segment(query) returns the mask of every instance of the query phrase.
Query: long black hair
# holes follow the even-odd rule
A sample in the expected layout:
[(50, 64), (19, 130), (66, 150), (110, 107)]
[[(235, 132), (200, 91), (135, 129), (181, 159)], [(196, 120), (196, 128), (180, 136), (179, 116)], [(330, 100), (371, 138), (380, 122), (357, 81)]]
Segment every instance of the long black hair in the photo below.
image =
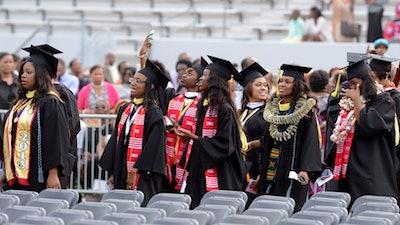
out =
[[(377, 94), (377, 88), (375, 82), (376, 81), (372, 78), (371, 74), (367, 74), (367, 75), (361, 77), (362, 81), (363, 79), (361, 94), (364, 98), (369, 99), (370, 99), (376, 96)], [(370, 71), (369, 73), (371, 73)]]
[[(54, 87), (51, 80), (49, 71), (43, 67), (41, 66), (36, 65), (35, 63), (31, 62), (33, 65), (35, 69), (35, 74), (36, 92), (33, 98), (32, 103), (34, 107), (39, 105), (41, 101), (44, 98), (48, 95), (50, 91), (57, 93), (57, 92)], [(18, 100), (26, 98), (26, 93), (29, 91), (21, 86), (21, 78), (24, 71), (23, 70), (23, 66), (28, 62), (26, 61), (21, 64), (21, 70), (20, 70), (18, 78), (19, 82), (19, 86), (17, 97), (13, 103), (15, 104)]]
[[(213, 70), (208, 70), (210, 71), (208, 81), (208, 89), (207, 91), (202, 93), (202, 96), (200, 100), (197, 104), (197, 109), (203, 108), (203, 100), (209, 98), (209, 102), (210, 106), (212, 109), (217, 107), (222, 104), (227, 103), (231, 106), (235, 113), (237, 119), (235, 104), (232, 101), (229, 86), (229, 82), (222, 78), (222, 77), (218, 72)], [(199, 110), (197, 110), (196, 116), (199, 118)]]
[(160, 106), (160, 103), (158, 98), (159, 94), (159, 89), (156, 85), (152, 83), (150, 79), (147, 79), (145, 88), (145, 92), (143, 98), (143, 105), (147, 110), (147, 107), (151, 104), (155, 104), (159, 106)]
[(241, 102), (241, 110), (240, 108), (239, 113), (243, 113), (243, 112), (246, 108), (246, 106), (249, 102), (250, 101), (249, 98), (251, 96), (252, 92), (251, 87), (253, 83), (256, 80), (251, 80), (243, 89), (242, 99)]

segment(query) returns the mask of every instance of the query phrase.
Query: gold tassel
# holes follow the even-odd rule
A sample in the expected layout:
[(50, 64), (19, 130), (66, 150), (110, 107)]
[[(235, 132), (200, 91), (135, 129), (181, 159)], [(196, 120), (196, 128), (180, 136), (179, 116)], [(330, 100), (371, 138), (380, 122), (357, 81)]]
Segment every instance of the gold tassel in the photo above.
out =
[(335, 91), (331, 93), (332, 98), (333, 97), (337, 97), (339, 93), (340, 85), (340, 81), (342, 74), (342, 70), (339, 70), (339, 74), (338, 75), (336, 84), (335, 89)]
[(277, 74), (277, 81), (275, 87), (276, 85), (275, 89), (276, 87), (276, 95), (279, 95), (279, 88), (278, 88), (281, 75), (281, 69), (279, 66)]

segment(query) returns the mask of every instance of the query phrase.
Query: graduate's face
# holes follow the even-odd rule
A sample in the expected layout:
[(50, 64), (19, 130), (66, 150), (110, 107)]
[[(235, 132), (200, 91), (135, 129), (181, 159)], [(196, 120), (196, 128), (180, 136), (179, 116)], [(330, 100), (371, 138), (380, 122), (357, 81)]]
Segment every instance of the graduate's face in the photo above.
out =
[(362, 90), (363, 80), (360, 78), (352, 78), (354, 79), (349, 80), (350, 88), (352, 89), (356, 89), (357, 85), (359, 85), (360, 92), (363, 93), (361, 92)]
[(197, 92), (198, 86), (198, 77), (197, 73), (194, 69), (188, 68), (190, 69), (187, 69), (186, 73), (182, 75), (182, 77), (180, 81), (181, 86), (186, 88), (189, 89), (196, 89)]
[(146, 76), (140, 73), (136, 73), (131, 80), (131, 89), (130, 87), (131, 92), (131, 96), (136, 98), (140, 98), (144, 97), (145, 92), (146, 88), (147, 78)]
[(95, 85), (99, 85), (103, 82), (104, 78), (104, 71), (102, 67), (101, 67), (94, 69), (90, 74), (90, 76), (92, 80), (92, 81)]
[(286, 97), (290, 97), (293, 95), (294, 83), (295, 79), (293, 77), (289, 76), (282, 76), (279, 81), (278, 83), (279, 95), (285, 98)]
[(268, 95), (268, 85), (266, 79), (263, 77), (261, 77), (256, 79), (252, 82), (248, 84), (251, 85), (251, 96), (249, 96), (249, 101), (251, 102), (255, 102), (264, 101), (267, 99)]
[(203, 74), (200, 78), (199, 81), (199, 90), (202, 91), (207, 91), (208, 89), (208, 83), (210, 72), (210, 70), (208, 69), (204, 69)]
[(21, 85), (24, 89), (31, 90), (35, 90), (36, 88), (36, 80), (35, 69), (34, 65), (30, 62), (26, 62), (23, 67), (22, 69), (22, 73), (20, 83), (21, 81)]

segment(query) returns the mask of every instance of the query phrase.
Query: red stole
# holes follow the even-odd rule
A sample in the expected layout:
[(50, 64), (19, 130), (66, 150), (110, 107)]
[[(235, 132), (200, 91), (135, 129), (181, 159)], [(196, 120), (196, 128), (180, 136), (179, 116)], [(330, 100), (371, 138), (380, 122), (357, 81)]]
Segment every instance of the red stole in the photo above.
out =
[[(210, 105), (206, 112), (203, 123), (202, 135), (203, 139), (205, 137), (210, 138), (214, 137), (217, 131), (218, 125), (218, 110), (217, 108), (211, 109)], [(218, 190), (219, 189), (218, 180), (218, 174), (217, 167), (212, 167), (214, 168), (209, 168), (204, 171), (206, 182), (206, 191)], [(189, 144), (186, 156), (186, 163), (188, 162), (192, 148), (193, 144), (193, 140), (191, 139), (189, 143)]]
[[(187, 172), (180, 166), (178, 164), (187, 145), (188, 141), (187, 139), (183, 139), (179, 137), (172, 132), (167, 131), (166, 136), (166, 155), (169, 178), (170, 184), (173, 180), (171, 169), (173, 165), (176, 165), (176, 173), (175, 180), (177, 183), (176, 189), (180, 191), (182, 184), (183, 180), (182, 179), (187, 176)], [(169, 108), (168, 110), (167, 117), (176, 121), (180, 124), (182, 128), (194, 132), (196, 109), (196, 107), (200, 94), (193, 99), (184, 107), (185, 99), (186, 99), (185, 94), (180, 94), (180, 95), (171, 100), (169, 104)]]
[[(134, 103), (130, 103), (128, 107), (124, 111), (118, 124), (117, 141), (119, 140), (121, 133), (126, 122), (133, 120), (133, 122), (126, 124), (125, 129), (130, 129), (129, 134), (129, 139), (127, 151), (127, 156), (126, 160), (127, 172), (131, 172), (138, 158), (140, 157), (142, 150), (144, 127), (145, 113), (146, 111), (142, 104), (139, 108), (138, 108), (130, 120), (129, 117), (131, 113), (132, 107), (134, 107)], [(137, 174), (135, 183), (134, 190), (136, 190), (139, 178), (139, 174)]]

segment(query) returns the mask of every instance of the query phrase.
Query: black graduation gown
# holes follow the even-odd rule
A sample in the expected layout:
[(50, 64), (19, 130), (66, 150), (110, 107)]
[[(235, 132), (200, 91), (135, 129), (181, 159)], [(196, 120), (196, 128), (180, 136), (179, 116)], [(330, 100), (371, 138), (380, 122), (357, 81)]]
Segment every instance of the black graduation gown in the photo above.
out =
[[(290, 196), (296, 201), (295, 211), (300, 210), (306, 200), (309, 186), (307, 185), (303, 185), (299, 182), (288, 178), (290, 171), (300, 172), (301, 171), (307, 171), (311, 181), (312, 179), (322, 171), (321, 155), (319, 145), (318, 129), (317, 124), (316, 115), (311, 109), (307, 115), (300, 120), (297, 131), (293, 137), (289, 140), (283, 141), (276, 176), (276, 182), (272, 183), (272, 187), (269, 194), (274, 195), (287, 196), (290, 191)], [(258, 190), (258, 194), (266, 194), (267, 189), (271, 182), (266, 180), (269, 159), (274, 139), (269, 134), (269, 125), (267, 126), (263, 143), (261, 168), (260, 175), (260, 180)], [(294, 163), (293, 168), (291, 168), (292, 159)]]
[[(218, 175), (218, 187), (222, 190), (241, 190), (245, 177), (244, 161), (241, 154), (241, 145), (239, 129), (234, 111), (227, 103), (218, 106), (218, 120), (217, 131), (214, 137), (210, 138), (206, 137), (202, 137), (202, 126), (208, 106), (200, 108), (199, 118), (196, 123), (196, 134), (199, 138), (193, 145), (187, 168), (189, 172), (187, 183), (186, 191), (192, 198), (191, 208), (198, 206), (202, 197), (206, 192), (206, 187), (204, 171), (207, 169), (217, 167)], [(185, 154), (182, 158), (184, 160)]]
[(331, 142), (330, 137), (332, 133), (335, 126), (336, 121), (338, 117), (340, 110), (339, 102), (341, 98), (341, 96), (334, 97), (330, 95), (328, 98), (328, 106), (326, 112), (327, 125), (326, 128), (326, 135), (325, 156), (325, 162), (329, 167), (333, 168), (336, 151), (336, 145), (332, 140)]
[[(396, 106), (396, 110), (397, 118), (400, 119), (400, 92), (398, 89), (394, 88), (386, 92), (387, 93), (389, 94), (394, 101)], [(400, 196), (400, 173), (399, 168), (396, 168), (397, 172), (396, 176), (397, 178), (398, 196)], [(396, 154), (398, 159), (400, 159), (400, 144), (396, 146)], [(399, 123), (400, 126), (400, 121)], [(399, 203), (400, 205), (400, 202)]]
[[(144, 124), (143, 145), (142, 152), (136, 162), (134, 167), (138, 169), (140, 176), (137, 189), (145, 193), (145, 198), (142, 205), (146, 206), (149, 199), (154, 195), (162, 191), (162, 180), (165, 176), (165, 129), (163, 121), (163, 114), (161, 109), (155, 104), (149, 104), (146, 111)], [(98, 163), (102, 168), (114, 175), (114, 189), (126, 189), (127, 170), (126, 165), (126, 158), (127, 146), (124, 135), (121, 136), (118, 142), (117, 141), (118, 124), (125, 109), (131, 103), (127, 103), (121, 107), (118, 113), (112, 135), (111, 136), (106, 146), (103, 154)], [(125, 134), (125, 125), (120, 134)]]
[[(69, 143), (68, 124), (64, 109), (64, 106), (58, 98), (50, 94), (39, 103), (40, 114), (41, 138), (41, 145), (42, 163), (44, 179), (44, 183), (39, 183), (38, 178), (38, 134), (39, 136), (38, 127), (38, 118), (36, 114), (32, 124), (31, 137), (31, 151), (29, 177), (28, 179), (30, 186), (23, 186), (18, 184), (18, 183), (11, 187), (5, 186), (5, 189), (12, 189), (29, 190), (39, 192), (42, 190), (46, 189), (46, 181), (48, 176), (48, 172), (50, 168), (58, 167), (60, 181), (63, 188), (66, 186), (64, 177), (67, 172), (68, 166), (68, 159), (67, 154), (69, 147)], [(16, 132), (15, 125), (12, 134), (14, 143), (15, 140)], [(5, 118), (13, 115), (7, 114)]]
[(355, 126), (355, 131), (351, 148), (350, 153), (347, 172), (347, 178), (339, 181), (340, 183), (341, 191), (348, 191), (351, 196), (353, 201), (360, 196), (368, 194), (373, 195), (379, 195), (392, 196), (397, 199), (396, 169), (398, 162), (395, 152), (393, 127), (394, 123), (395, 108), (394, 103), (390, 96), (386, 94), (380, 94), (371, 99), (369, 103), (360, 111), (360, 119)]
[[(248, 142), (256, 140), (261, 140), (265, 132), (266, 126), (267, 128), (267, 123), (263, 118), (264, 105), (253, 110), (257, 110), (249, 119), (245, 120), (245, 122), (243, 126), (243, 129), (247, 137)], [(259, 174), (259, 155), (260, 149), (258, 148), (256, 149), (252, 149), (246, 153), (247, 162), (248, 161), (252, 163), (252, 165), (249, 171), (250, 177), (250, 178), (255, 179), (256, 179)]]

